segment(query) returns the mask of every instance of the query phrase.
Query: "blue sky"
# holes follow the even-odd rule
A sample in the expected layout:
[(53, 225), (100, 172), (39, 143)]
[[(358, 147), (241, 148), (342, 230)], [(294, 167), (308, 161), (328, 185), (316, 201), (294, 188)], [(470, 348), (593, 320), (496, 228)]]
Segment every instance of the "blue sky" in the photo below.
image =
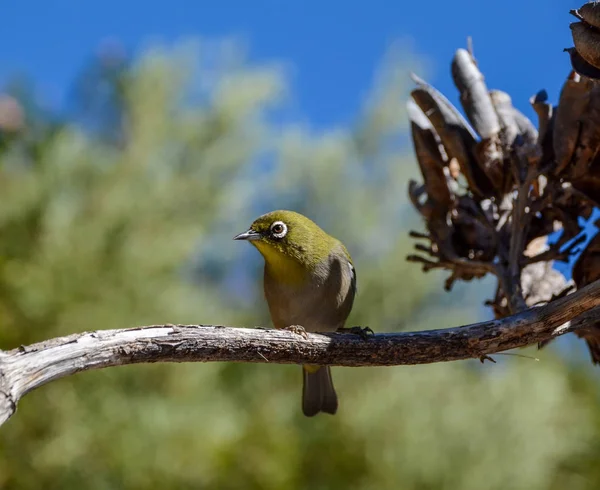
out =
[(15, 73), (25, 73), (34, 79), (44, 100), (55, 107), (63, 104), (70, 83), (88, 56), (107, 38), (118, 38), (133, 53), (157, 38), (168, 43), (193, 36), (216, 38), (235, 35), (248, 43), (251, 60), (259, 62), (282, 61), (292, 65), (294, 104), (316, 127), (352, 121), (372, 82), (375, 71), (391, 43), (395, 41), (405, 42), (416, 54), (425, 58), (430, 69), (428, 79), (455, 101), (457, 96), (449, 75), (449, 63), (456, 48), (464, 46), (467, 35), (473, 36), (476, 54), (490, 87), (509, 91), (516, 106), (533, 118), (527, 99), (540, 88), (546, 88), (552, 100), (556, 100), (561, 85), (569, 69), (568, 57), (561, 49), (571, 45), (568, 10), (579, 6), (585, 0), (507, 0), (503, 2), (469, 1), (465, 0), (416, 2), (373, 0), (362, 2), (354, 0), (224, 0), (218, 1), (184, 0), (105, 0), (94, 2), (78, 0), (7, 0), (2, 3), (3, 24), (0, 33), (0, 82)]

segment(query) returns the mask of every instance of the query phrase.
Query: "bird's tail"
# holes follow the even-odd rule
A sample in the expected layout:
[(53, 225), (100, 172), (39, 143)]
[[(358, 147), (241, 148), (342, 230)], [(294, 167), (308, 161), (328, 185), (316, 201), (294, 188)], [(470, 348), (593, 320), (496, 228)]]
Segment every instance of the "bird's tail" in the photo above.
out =
[(335, 389), (332, 382), (331, 373), (329, 366), (319, 366), (307, 365), (303, 367), (303, 384), (302, 407), (305, 416), (311, 417), (322, 411), (334, 415), (338, 407), (338, 401)]

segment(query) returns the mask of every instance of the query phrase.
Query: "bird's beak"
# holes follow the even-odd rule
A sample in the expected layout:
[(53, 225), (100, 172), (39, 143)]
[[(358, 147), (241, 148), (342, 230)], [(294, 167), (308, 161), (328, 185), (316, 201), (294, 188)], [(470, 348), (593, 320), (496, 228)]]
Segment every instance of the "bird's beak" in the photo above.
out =
[(251, 229), (248, 230), (248, 231), (241, 233), (237, 235), (232, 239), (237, 240), (246, 240), (250, 241), (257, 240), (261, 238), (262, 234), (258, 232)]

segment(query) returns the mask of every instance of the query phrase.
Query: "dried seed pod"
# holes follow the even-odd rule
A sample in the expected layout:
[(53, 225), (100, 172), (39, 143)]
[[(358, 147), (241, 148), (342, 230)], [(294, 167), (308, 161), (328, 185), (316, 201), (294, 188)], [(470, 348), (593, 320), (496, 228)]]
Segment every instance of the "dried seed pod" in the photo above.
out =
[(494, 197), (498, 198), (505, 194), (507, 188), (510, 187), (509, 182), (512, 178), (507, 168), (500, 145), (500, 136), (497, 135), (492, 138), (483, 139), (477, 143), (474, 153), (487, 178), (491, 181), (495, 191), (490, 197)]
[[(431, 121), (420, 106), (411, 98), (409, 98), (406, 104), (407, 111), (408, 115), (410, 121), (413, 122), (423, 129), (428, 129), (435, 130), (435, 129)], [(438, 144), (442, 144), (441, 139)], [(444, 158), (445, 162), (447, 159), (445, 156)]]
[[(575, 143), (572, 154), (560, 176), (570, 182), (575, 189), (597, 204), (600, 204), (600, 86), (591, 83), (591, 88), (587, 93), (587, 102), (581, 115), (575, 122), (576, 126), (573, 137)], [(568, 137), (568, 133), (562, 137)], [(577, 199), (582, 200), (581, 195)]]
[[(538, 125), (539, 129), (538, 140), (538, 146), (541, 151), (541, 158), (539, 162), (539, 168), (545, 168), (555, 162), (555, 156), (553, 144), (553, 137), (554, 119), (557, 108), (546, 102), (536, 101), (535, 98), (532, 104), (534, 109), (538, 114)], [(540, 197), (544, 191), (548, 183), (548, 178), (544, 175), (540, 175), (533, 183), (535, 197)]]
[(439, 139), (424, 114), (420, 115), (420, 109), (415, 105), (411, 106), (409, 103), (408, 107), (411, 120), (411, 131), (416, 157), (423, 176), (429, 204), (432, 212), (439, 216), (445, 215), (450, 206), (452, 198), (446, 182), (446, 177), (443, 170), (444, 164), (444, 156), (440, 153)]
[(515, 108), (514, 111), (514, 116), (515, 122), (519, 131), (519, 135), (521, 136), (524, 143), (533, 145), (538, 142), (539, 135), (538, 131), (530, 119), (521, 112)]
[[(527, 171), (527, 166), (524, 159), (518, 158), (516, 153), (512, 151), (518, 146), (526, 142), (530, 145), (537, 141), (537, 132), (533, 126), (524, 115), (520, 113), (513, 107), (511, 97), (505, 92), (498, 90), (490, 90), (490, 96), (501, 126), (500, 137), (500, 141), (502, 148), (502, 153), (508, 162), (509, 167), (512, 166), (512, 174), (507, 173), (504, 177), (504, 184), (502, 188), (504, 192), (508, 192), (512, 186), (515, 175), (520, 182), (524, 179)], [(519, 124), (524, 128), (524, 133), (521, 132)], [(508, 163), (504, 162), (504, 167)]]
[(512, 100), (509, 94), (503, 91), (497, 90), (491, 90), (490, 95), (493, 104), (498, 116), (504, 135), (510, 145), (514, 144), (516, 137), (519, 136), (524, 144), (533, 144), (537, 143), (538, 137), (538, 131), (529, 119), (512, 105)]
[(573, 187), (593, 201), (596, 205), (596, 206), (600, 205), (600, 175), (591, 175), (585, 178), (574, 180), (571, 181)]
[(449, 160), (455, 160), (459, 165), (461, 170), (467, 181), (469, 188), (474, 195), (481, 199), (491, 192), (493, 188), (474, 157), (473, 152), (476, 142), (475, 135), (471, 128), (458, 111), (445, 97), (434, 88), (417, 77), (413, 77), (421, 87), (410, 92), (416, 103), (427, 116), (435, 129), (448, 155)]
[(443, 145), (448, 153), (449, 158), (458, 157), (463, 161), (468, 160), (468, 151), (475, 143), (475, 139), (448, 108), (443, 105), (427, 90), (420, 88), (412, 91), (411, 96), (417, 106), (421, 109), (437, 132)]
[(495, 235), (490, 228), (485, 222), (486, 219), (477, 205), (467, 196), (461, 196), (455, 209), (451, 214), (451, 219), (453, 226), (452, 243), (454, 249), (459, 256), (474, 260), (490, 261), (496, 253), (497, 246)]
[(580, 128), (579, 135), (573, 156), (573, 162), (568, 168), (566, 172), (567, 177), (572, 181), (596, 177), (600, 178), (600, 169), (597, 165), (592, 169), (592, 164), (598, 154), (600, 146), (600, 88), (594, 85), (589, 92), (589, 97), (584, 116), (580, 121)]
[(489, 95), (499, 120), (501, 131), (501, 140), (505, 149), (504, 153), (508, 154), (519, 134), (519, 130), (514, 117), (514, 108), (512, 104), (512, 100), (509, 94), (503, 91), (497, 90), (490, 90)]
[[(425, 90), (433, 98), (443, 111), (445, 118), (449, 121), (455, 120), (470, 136), (472, 139), (477, 140), (477, 135), (473, 129), (454, 105), (440, 92), (437, 89), (415, 74), (411, 72), (411, 78), (419, 88)], [(448, 114), (452, 115), (449, 118)]]
[(548, 95), (546, 90), (540, 90), (539, 92), (530, 98), (530, 103), (538, 116), (538, 129), (539, 133), (538, 137), (540, 144), (544, 147), (545, 145), (546, 135), (551, 132), (550, 127), (553, 123), (553, 113), (554, 113), (552, 104), (548, 103)]
[(577, 51), (575, 48), (566, 48), (563, 50), (569, 54), (572, 67), (578, 74), (587, 77), (591, 79), (596, 80), (600, 79), (600, 68), (597, 68), (588, 63)]
[(470, 54), (465, 49), (458, 49), (452, 62), (452, 74), (454, 82), (460, 93), (460, 99), (469, 120), (477, 132), (482, 138), (487, 139), (495, 137), (500, 132), (500, 124), (491, 100), (482, 74), (477, 67)]
[(570, 24), (573, 40), (575, 48), (582, 58), (594, 67), (600, 68), (600, 32), (595, 28), (584, 22), (578, 22)]
[(578, 9), (569, 11), (571, 14), (584, 21), (590, 25), (594, 27), (600, 28), (600, 3), (595, 1), (593, 2), (588, 2)]
[(592, 81), (573, 72), (571, 72), (561, 91), (556, 113), (553, 131), (553, 143), (556, 161), (556, 165), (555, 174), (557, 175), (564, 171), (570, 163), (577, 144), (580, 129), (580, 125), (589, 104)]
[(452, 74), (455, 84), (459, 90), (461, 103), (469, 120), (477, 132), (481, 135), (482, 139), (477, 145), (474, 152), (480, 167), (491, 182), (495, 190), (495, 196), (499, 197), (504, 193), (507, 186), (506, 177), (506, 168), (500, 140), (500, 122), (494, 107), (482, 74), (477, 67), (470, 54), (465, 49), (458, 49), (452, 62)]

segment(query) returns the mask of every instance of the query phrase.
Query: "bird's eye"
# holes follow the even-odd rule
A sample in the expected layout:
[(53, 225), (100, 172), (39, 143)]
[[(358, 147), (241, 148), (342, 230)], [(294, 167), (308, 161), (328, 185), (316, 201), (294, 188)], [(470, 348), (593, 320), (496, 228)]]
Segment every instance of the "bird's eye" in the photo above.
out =
[(278, 222), (273, 223), (271, 227), (271, 231), (272, 235), (276, 238), (282, 238), (286, 235), (287, 231), (287, 227), (286, 224), (280, 221), (276, 221)]

